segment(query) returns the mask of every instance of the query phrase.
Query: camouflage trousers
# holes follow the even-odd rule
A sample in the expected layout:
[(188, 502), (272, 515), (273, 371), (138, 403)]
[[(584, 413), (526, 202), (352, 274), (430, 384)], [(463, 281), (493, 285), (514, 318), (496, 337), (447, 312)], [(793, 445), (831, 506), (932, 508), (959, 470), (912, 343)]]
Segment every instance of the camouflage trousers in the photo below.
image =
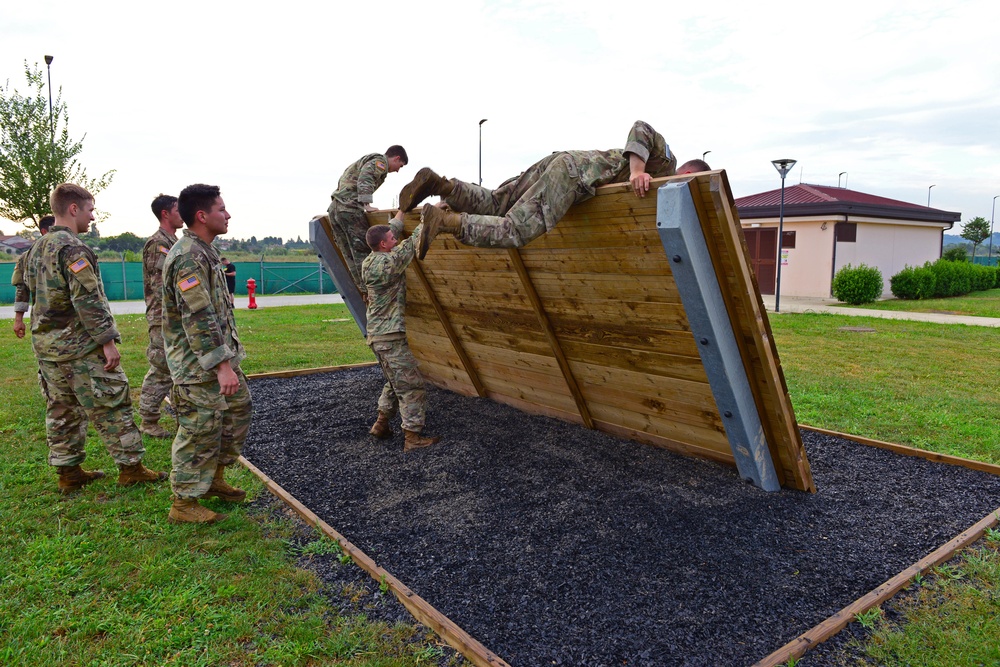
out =
[(46, 401), (46, 432), (49, 451), (48, 463), (54, 466), (74, 466), (84, 462), (88, 417), (116, 464), (120, 466), (141, 462), (145, 452), (141, 435), (134, 422), (128, 380), (120, 366), (114, 371), (104, 370), (105, 359), (99, 348), (78, 359), (62, 362), (39, 360), (39, 379), (42, 393)]
[(154, 422), (159, 421), (162, 402), (168, 395), (173, 385), (166, 361), (164, 342), (161, 326), (149, 326), (149, 342), (146, 352), (149, 368), (143, 380), (139, 401), (139, 413), (143, 421)]
[(328, 212), (331, 222), (331, 226), (337, 245), (358, 288), (363, 290), (363, 284), (361, 276), (361, 266), (364, 259), (370, 254), (371, 250), (366, 241), (366, 236), (369, 226), (367, 217), (363, 209), (342, 206), (334, 200), (329, 207)]
[(236, 370), (241, 385), (234, 395), (226, 397), (219, 393), (220, 387), (217, 381), (207, 383), (174, 385), (171, 391), (171, 401), (177, 414), (178, 430), (172, 445), (172, 459), (171, 482), (173, 492), (180, 498), (199, 498), (208, 491), (218, 466), (228, 466), (236, 462), (247, 438), (252, 418), (252, 401), (246, 378), (241, 370)]
[(555, 227), (573, 204), (591, 198), (594, 190), (581, 180), (579, 167), (573, 156), (567, 153), (556, 153), (540, 161), (518, 176), (507, 181), (494, 190), (452, 179), (454, 190), (444, 201), (454, 210), (462, 213), (461, 234), (456, 238), (464, 244), (480, 247), (521, 247)]
[(403, 429), (420, 433), (425, 423), (426, 395), (423, 378), (419, 370), (418, 365), (409, 348), (404, 332), (400, 338), (372, 341), (370, 345), (378, 360), (387, 379), (378, 402), (378, 410), (392, 417), (399, 410)]

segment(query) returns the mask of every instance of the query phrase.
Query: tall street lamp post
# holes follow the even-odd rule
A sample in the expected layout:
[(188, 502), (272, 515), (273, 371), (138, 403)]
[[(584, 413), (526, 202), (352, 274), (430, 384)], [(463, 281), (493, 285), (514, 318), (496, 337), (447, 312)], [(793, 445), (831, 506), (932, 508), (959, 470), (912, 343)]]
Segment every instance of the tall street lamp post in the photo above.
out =
[(927, 206), (928, 208), (930, 207), (931, 189), (937, 185), (930, 185), (928, 188)]
[(53, 110), (52, 96), (51, 75), (51, 64), (54, 58), (52, 55), (45, 55), (44, 57), (47, 67), (49, 98), (50, 120), (50, 146), (54, 144), (54, 133)]
[(772, 163), (781, 176), (781, 195), (779, 211), (779, 221), (777, 249), (777, 263), (775, 297), (775, 313), (780, 312), (780, 286), (782, 259), (781, 254), (783, 231), (783, 210), (785, 195), (785, 177), (797, 161), (792, 159), (781, 159), (777, 160), (773, 160)]
[(482, 126), (487, 120), (485, 118), (479, 121), (479, 185), (482, 186)]
[[(838, 175), (838, 189), (840, 186), (840, 177), (848, 175), (848, 172), (844, 171), (845, 172), (840, 172)], [(844, 181), (844, 186), (846, 189), (847, 182), (847, 178), (845, 178)]]
[(991, 216), (990, 236), (988, 256), (988, 260), (991, 266), (992, 251), (993, 231), (993, 227), (995, 211), (995, 204), (996, 200), (1000, 195), (998, 195), (993, 197)]
[(710, 150), (706, 150), (708, 151), (703, 152), (702, 156), (702, 160), (704, 161), (707, 155), (707, 154), (713, 152)]

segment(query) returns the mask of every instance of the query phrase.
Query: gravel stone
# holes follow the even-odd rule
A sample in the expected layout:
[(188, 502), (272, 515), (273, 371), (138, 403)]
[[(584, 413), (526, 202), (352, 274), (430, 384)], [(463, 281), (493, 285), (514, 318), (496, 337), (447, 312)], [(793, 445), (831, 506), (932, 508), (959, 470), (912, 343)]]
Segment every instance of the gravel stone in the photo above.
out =
[(392, 574), (511, 665), (751, 665), (940, 546), (1000, 506), (1000, 477), (908, 456), (806, 431), (802, 435), (818, 489), (816, 494), (785, 490), (768, 494), (740, 480), (735, 468), (682, 456), (550, 418), (529, 415), (491, 401), (429, 388), (426, 434), (443, 436), (440, 444), (405, 454), (397, 416), (392, 440), (378, 441), (368, 435), (384, 379), (378, 366), (296, 377), (252, 380), (256, 417), (243, 455)]

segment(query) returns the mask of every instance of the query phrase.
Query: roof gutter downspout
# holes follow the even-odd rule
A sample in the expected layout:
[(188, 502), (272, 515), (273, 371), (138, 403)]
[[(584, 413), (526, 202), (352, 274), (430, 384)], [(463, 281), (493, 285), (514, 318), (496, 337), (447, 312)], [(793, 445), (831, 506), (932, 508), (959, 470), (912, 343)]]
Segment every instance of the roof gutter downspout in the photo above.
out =
[(945, 231), (950, 231), (953, 227), (955, 223), (953, 221), (949, 222), (947, 227), (942, 228), (940, 233), (939, 254), (939, 258), (943, 256), (943, 238)]

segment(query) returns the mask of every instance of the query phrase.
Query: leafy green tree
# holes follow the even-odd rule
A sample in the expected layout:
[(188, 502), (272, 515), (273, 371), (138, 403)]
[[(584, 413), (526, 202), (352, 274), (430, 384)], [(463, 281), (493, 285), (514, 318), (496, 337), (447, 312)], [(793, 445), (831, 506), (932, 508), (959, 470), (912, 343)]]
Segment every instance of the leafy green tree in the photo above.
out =
[(967, 252), (964, 246), (953, 245), (947, 248), (942, 255), (942, 259), (949, 261), (963, 262), (967, 261)]
[(0, 90), (0, 216), (34, 228), (42, 216), (49, 212), (49, 194), (56, 185), (63, 182), (71, 182), (81, 185), (95, 195), (109, 185), (115, 173), (112, 169), (97, 179), (90, 179), (78, 160), (85, 135), (78, 141), (71, 140), (68, 129), (68, 113), (66, 105), (61, 98), (61, 89), (53, 101), (50, 121), (49, 98), (46, 92), (43, 74), (37, 63), (31, 67), (25, 60), (25, 71), (29, 92), (26, 96), (11, 88), (9, 80)]
[(137, 236), (130, 232), (125, 232), (117, 236), (110, 236), (102, 239), (100, 244), (102, 248), (118, 252), (126, 252), (128, 251), (141, 253), (143, 247), (145, 243), (145, 239)]
[(960, 235), (963, 238), (973, 243), (972, 256), (975, 259), (977, 246), (990, 236), (989, 221), (980, 216), (966, 222)]

